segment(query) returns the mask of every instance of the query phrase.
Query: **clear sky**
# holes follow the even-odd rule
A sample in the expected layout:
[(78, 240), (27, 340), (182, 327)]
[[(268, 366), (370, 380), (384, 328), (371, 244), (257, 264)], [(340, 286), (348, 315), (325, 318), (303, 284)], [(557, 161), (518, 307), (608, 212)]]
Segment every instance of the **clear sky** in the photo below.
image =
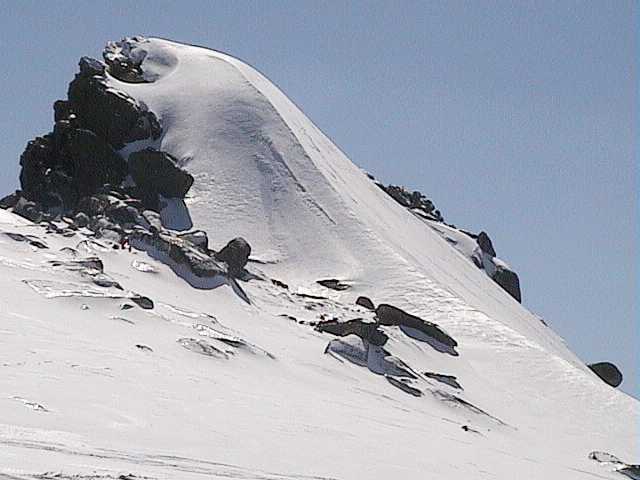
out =
[(483, 229), (490, 233), (499, 256), (507, 260), (520, 274), (525, 305), (546, 320), (586, 362), (612, 360), (624, 371), (626, 391), (640, 397), (637, 246), (638, 228), (638, 3), (632, 0), (600, 1), (315, 1), (112, 1), (107, 2), (0, 0), (1, 120), (0, 194), (17, 188), (18, 159), (28, 139), (52, 129), (52, 101), (64, 97), (81, 55), (99, 56), (105, 42), (137, 34), (163, 37), (224, 50), (250, 63), (278, 85), (356, 163), (383, 181), (422, 190), (441, 209), (447, 221), (476, 231)]

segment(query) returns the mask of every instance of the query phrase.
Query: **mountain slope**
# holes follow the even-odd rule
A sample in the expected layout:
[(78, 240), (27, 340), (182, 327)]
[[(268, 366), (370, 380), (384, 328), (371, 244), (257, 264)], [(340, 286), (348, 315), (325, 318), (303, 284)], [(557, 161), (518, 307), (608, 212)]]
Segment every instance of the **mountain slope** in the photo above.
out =
[[(171, 154), (196, 179), (185, 201), (171, 199), (162, 215), (166, 226), (206, 229), (215, 248), (240, 234), (254, 247), (248, 270), (256, 278), (242, 284), (250, 303), (242, 302), (231, 288), (194, 289), (163, 264), (138, 251), (117, 250), (79, 234), (68, 239), (0, 211), (1, 231), (36, 236), (48, 249), (4, 235), (0, 244), (3, 300), (2, 311), (4, 336), (2, 389), (0, 445), (8, 458), (0, 473), (27, 478), (48, 471), (88, 475), (95, 469), (104, 476), (126, 473), (162, 478), (417, 478), (578, 478), (588, 475), (611, 479), (618, 475), (588, 459), (589, 451), (604, 450), (631, 461), (637, 453), (638, 402), (603, 383), (564, 345), (563, 341), (422, 221), (394, 202), (322, 134), (282, 92), (250, 66), (220, 52), (158, 39), (133, 39), (109, 46), (108, 53), (138, 66), (146, 82), (121, 81), (110, 75), (109, 86), (145, 103), (161, 120), (162, 137), (125, 146), (122, 156), (148, 145)], [(434, 349), (426, 339), (408, 328), (383, 327), (389, 339), (383, 350), (352, 335), (339, 339), (310, 327), (328, 318), (370, 320), (374, 314), (353, 304), (359, 294), (394, 305), (441, 327), (457, 341), (457, 356)], [(105, 271), (125, 289), (95, 287), (95, 275), (76, 263), (87, 254), (101, 258)], [(120, 303), (130, 303), (129, 289), (155, 300), (154, 310), (120, 309)], [(315, 281), (334, 277), (351, 287), (338, 292), (318, 285)], [(426, 373), (455, 376), (462, 389), (445, 382)], [(288, 289), (263, 279), (286, 281)]]

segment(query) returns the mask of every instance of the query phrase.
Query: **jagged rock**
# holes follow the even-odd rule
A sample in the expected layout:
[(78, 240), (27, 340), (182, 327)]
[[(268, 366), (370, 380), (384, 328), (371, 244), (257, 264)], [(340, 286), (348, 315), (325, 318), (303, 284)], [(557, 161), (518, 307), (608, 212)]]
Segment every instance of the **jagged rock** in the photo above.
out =
[(144, 190), (154, 193), (158, 193), (165, 197), (172, 197), (183, 198), (193, 184), (194, 179), (192, 175), (177, 166), (177, 160), (169, 154), (165, 152), (156, 151), (151, 149), (147, 149), (130, 154), (128, 161), (129, 171), (137, 186)]
[(362, 319), (355, 319), (344, 322), (340, 322), (336, 320), (329, 320), (318, 323), (315, 328), (317, 331), (330, 333), (339, 336), (345, 336), (354, 334), (374, 345), (379, 346), (383, 346), (388, 340), (388, 336), (378, 328), (377, 324), (364, 322)]
[(359, 296), (356, 300), (356, 304), (363, 307), (373, 311), (374, 309), (375, 311), (375, 306), (371, 299), (365, 296)]
[(105, 140), (116, 149), (120, 149), (127, 143), (137, 140), (148, 139), (157, 139), (162, 131), (160, 125), (154, 114), (147, 109), (146, 105), (137, 101), (124, 92), (115, 90), (107, 85), (105, 78), (92, 67), (97, 60), (90, 61), (85, 56), (81, 62), (81, 71), (69, 85), (68, 95), (70, 106), (68, 110), (77, 116), (78, 124), (83, 128), (89, 129)]
[(215, 255), (216, 259), (225, 262), (229, 267), (229, 273), (233, 275), (239, 274), (243, 269), (246, 264), (251, 253), (251, 247), (245, 239), (241, 237), (237, 237), (229, 242), (226, 246)]
[(483, 231), (478, 234), (477, 238), (477, 242), (480, 247), (482, 251), (486, 253), (492, 257), (496, 257), (496, 253), (492, 244), (490, 237)]
[(521, 293), (519, 279), (516, 273), (504, 266), (505, 265), (498, 264), (496, 266), (496, 270), (492, 278), (499, 285), (516, 300), (521, 303)]
[(588, 367), (600, 378), (609, 385), (613, 387), (617, 387), (621, 384), (623, 380), (623, 376), (621, 372), (613, 363), (607, 362), (598, 362), (600, 363), (589, 364)]
[(393, 326), (403, 326), (415, 329), (420, 331), (448, 347), (452, 348), (457, 346), (457, 342), (435, 324), (426, 321), (416, 316), (410, 314), (394, 306), (386, 304), (381, 304), (376, 309), (376, 316), (380, 325)]
[(79, 129), (68, 132), (65, 146), (71, 161), (71, 168), (75, 184), (81, 194), (90, 194), (105, 184), (120, 184), (127, 174), (126, 162), (103, 140), (91, 131)]

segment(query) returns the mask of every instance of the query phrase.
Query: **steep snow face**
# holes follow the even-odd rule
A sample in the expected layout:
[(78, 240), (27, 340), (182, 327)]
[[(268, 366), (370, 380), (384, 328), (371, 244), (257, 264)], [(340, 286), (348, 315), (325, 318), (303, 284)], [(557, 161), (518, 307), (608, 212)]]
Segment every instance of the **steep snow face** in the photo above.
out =
[(252, 245), (255, 259), (267, 262), (269, 271), (289, 282), (305, 284), (326, 277), (348, 280), (358, 289), (390, 301), (401, 302), (404, 298), (413, 309), (426, 311), (430, 302), (424, 290), (439, 285), (470, 308), (478, 310), (501, 324), (498, 329), (513, 330), (534, 339), (575, 365), (583, 366), (561, 343), (497, 286), (492, 284), (434, 232), (383, 193), (276, 87), (253, 68), (234, 58), (216, 51), (157, 39), (126, 42), (126, 54), (139, 63), (149, 83), (125, 83), (112, 78), (113, 86), (146, 103), (161, 119), (164, 134), (158, 147), (174, 155), (196, 179), (186, 203), (194, 226), (207, 230), (214, 246), (221, 246), (235, 236), (243, 236)]
[[(154, 478), (445, 478), (616, 478), (615, 466), (602, 466), (587, 457), (591, 451), (607, 451), (630, 463), (636, 462), (638, 401), (604, 384), (567, 349), (562, 340), (465, 258), (471, 245), (453, 248), (445, 238), (383, 193), (267, 79), (241, 61), (219, 52), (157, 39), (129, 41), (123, 53), (140, 65), (147, 83), (126, 83), (110, 77), (112, 86), (147, 104), (162, 121), (163, 134), (156, 147), (173, 154), (196, 179), (184, 205), (172, 198), (164, 218), (176, 228), (192, 225), (207, 231), (215, 249), (237, 235), (245, 237), (253, 247), (249, 281), (242, 282), (249, 304), (224, 283), (207, 290), (193, 288), (164, 264), (139, 251), (116, 250), (80, 231), (67, 239), (0, 210), (0, 276), (2, 335), (0, 389), (0, 475), (22, 478), (112, 478), (127, 473)], [(376, 304), (390, 303), (439, 326), (458, 342), (454, 349), (439, 348), (424, 333), (409, 325), (381, 327), (388, 340), (382, 347), (350, 335), (339, 338), (309, 326), (322, 319), (371, 321), (374, 314), (353, 304), (358, 295), (370, 296)], [(135, 293), (153, 298), (156, 308), (146, 311), (131, 304)], [(337, 291), (320, 286), (315, 281), (334, 277), (351, 288)], [(87, 257), (98, 257), (105, 268), (101, 274)], [(269, 278), (289, 283), (288, 290)], [(128, 145), (123, 154), (143, 146)]]

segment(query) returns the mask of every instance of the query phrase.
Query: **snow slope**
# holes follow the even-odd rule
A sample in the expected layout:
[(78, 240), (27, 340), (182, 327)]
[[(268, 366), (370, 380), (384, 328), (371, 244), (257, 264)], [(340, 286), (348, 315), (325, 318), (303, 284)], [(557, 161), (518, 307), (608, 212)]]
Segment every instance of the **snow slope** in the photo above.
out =
[[(638, 459), (638, 401), (602, 383), (565, 345), (559, 337), (513, 299), (438, 234), (376, 187), (280, 90), (250, 66), (220, 52), (158, 39), (129, 41), (127, 54), (140, 60), (148, 83), (109, 82), (150, 107), (162, 121), (163, 135), (156, 147), (173, 154), (196, 179), (183, 211), (175, 201), (165, 220), (206, 230), (214, 249), (241, 235), (253, 246), (252, 274), (287, 282), (289, 290), (259, 278), (242, 284), (251, 302), (247, 305), (227, 286), (205, 291), (192, 288), (169, 269), (142, 252), (115, 250), (86, 239), (82, 233), (65, 239), (0, 210), (0, 231), (36, 235), (49, 249), (0, 234), (1, 347), (0, 352), (0, 475), (27, 479), (46, 472), (111, 477), (126, 473), (157, 478), (615, 478), (619, 475), (587, 458), (590, 451), (603, 450), (632, 463)], [(371, 318), (371, 313), (353, 304), (359, 294), (395, 305), (442, 327), (458, 341), (458, 357), (439, 352), (412, 332), (388, 327), (387, 355), (348, 336), (342, 339), (314, 331), (308, 324), (321, 318)], [(86, 256), (99, 256), (109, 275), (125, 289), (97, 287), (91, 275), (73, 263)], [(154, 310), (120, 309), (132, 290), (155, 300)], [(422, 396), (408, 394), (396, 369), (406, 366), (419, 376), (410, 383)], [(463, 391), (423, 375), (423, 371), (457, 376)], [(315, 283), (323, 278), (338, 278), (352, 287), (336, 293)]]

